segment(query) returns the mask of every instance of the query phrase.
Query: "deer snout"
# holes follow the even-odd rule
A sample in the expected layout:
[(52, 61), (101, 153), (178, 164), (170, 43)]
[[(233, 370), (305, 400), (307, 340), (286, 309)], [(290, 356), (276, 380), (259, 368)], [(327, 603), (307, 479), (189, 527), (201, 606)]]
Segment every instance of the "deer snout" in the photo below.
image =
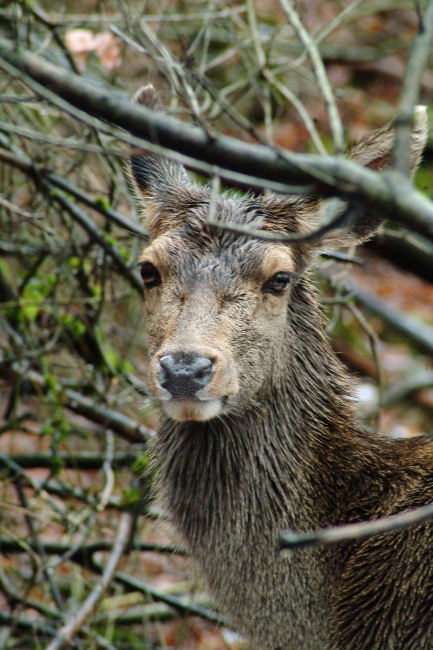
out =
[(192, 353), (179, 352), (166, 355), (160, 358), (157, 367), (157, 377), (160, 385), (171, 394), (172, 398), (177, 399), (192, 399), (196, 397), (198, 391), (206, 387), (210, 382), (213, 374), (214, 366), (214, 362), (209, 358)]
[(220, 350), (204, 347), (193, 350), (166, 348), (155, 355), (151, 363), (148, 384), (150, 393), (161, 401), (161, 405), (166, 414), (177, 421), (204, 421), (220, 415), (224, 410), (228, 399), (237, 393), (239, 387), (236, 368), (231, 358), (226, 355), (222, 354)]

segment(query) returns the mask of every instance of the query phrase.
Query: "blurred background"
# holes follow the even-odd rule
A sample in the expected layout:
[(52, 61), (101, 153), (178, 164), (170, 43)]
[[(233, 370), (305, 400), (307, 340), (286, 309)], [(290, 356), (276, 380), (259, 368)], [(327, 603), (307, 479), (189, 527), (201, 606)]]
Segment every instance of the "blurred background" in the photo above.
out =
[[(126, 145), (108, 124), (98, 129), (92, 121), (51, 100), (50, 91), (0, 73), (0, 649), (47, 648), (69, 614), (80, 612), (112, 559), (113, 567), (98, 607), (84, 613), (74, 635), (63, 647), (88, 649), (197, 648), (203, 650), (244, 647), (246, 643), (229, 629), (193, 576), (154, 499), (147, 448), (157, 424), (157, 409), (146, 393), (147, 350), (142, 313), (142, 285), (135, 263), (147, 237), (125, 168)], [(60, 0), (0, 2), (0, 34), (69, 72), (128, 97), (149, 81), (158, 89), (170, 115), (249, 142), (276, 144), (296, 152), (331, 153), (335, 151), (326, 108), (308, 54), (278, 0), (227, 1), (209, 0)], [(433, 435), (433, 243), (389, 221), (379, 236), (360, 249), (322, 257), (317, 272), (328, 316), (328, 331), (336, 351), (352, 373), (365, 421), (386, 436)], [(395, 117), (410, 45), (421, 23), (425, 3), (406, 0), (298, 0), (294, 5), (314, 47), (320, 52), (344, 127), (347, 145)], [(431, 199), (433, 190), (433, 141), (430, 137), (415, 185)], [(433, 97), (433, 56), (424, 75), (420, 101), (429, 107)]]

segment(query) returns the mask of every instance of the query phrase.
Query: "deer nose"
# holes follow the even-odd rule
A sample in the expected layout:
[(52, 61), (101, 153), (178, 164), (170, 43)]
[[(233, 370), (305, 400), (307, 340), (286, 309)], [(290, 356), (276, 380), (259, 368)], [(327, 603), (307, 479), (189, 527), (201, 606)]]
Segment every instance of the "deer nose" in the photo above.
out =
[(214, 363), (211, 359), (192, 353), (185, 353), (182, 352), (165, 355), (159, 359), (157, 371), (159, 384), (170, 393), (173, 398), (178, 399), (194, 398), (197, 392), (207, 386), (210, 382), (212, 376)]

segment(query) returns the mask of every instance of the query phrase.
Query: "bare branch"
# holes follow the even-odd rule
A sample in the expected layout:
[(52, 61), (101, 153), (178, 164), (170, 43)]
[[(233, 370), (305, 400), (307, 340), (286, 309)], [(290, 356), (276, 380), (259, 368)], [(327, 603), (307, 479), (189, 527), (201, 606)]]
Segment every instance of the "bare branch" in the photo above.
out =
[(393, 154), (393, 168), (404, 175), (409, 175), (410, 163), (410, 141), (413, 128), (415, 107), (418, 102), (422, 77), (430, 54), (433, 41), (433, 0), (430, 0), (418, 29), (411, 51), (404, 78), (398, 113), (395, 121), (396, 127)]
[(110, 583), (117, 568), (128, 540), (132, 519), (128, 513), (123, 513), (120, 520), (118, 530), (118, 534), (109, 558), (100, 581), (91, 592), (77, 613), (70, 617), (69, 621), (60, 629), (51, 643), (47, 646), (47, 650), (59, 650), (69, 643), (74, 635), (81, 629), (85, 621), (95, 609), (100, 599)]
[[(16, 51), (13, 44), (4, 39), (0, 39), (0, 66), (21, 78), (26, 74), (71, 104), (101, 119), (105, 119), (127, 130), (135, 136), (179, 153), (183, 162), (187, 162), (191, 167), (203, 171), (202, 162), (210, 165), (209, 172), (231, 180), (236, 172), (254, 185), (254, 179), (260, 178), (282, 186), (290, 180), (286, 188), (293, 190), (293, 184), (314, 187), (316, 192), (326, 196), (333, 195), (345, 198), (355, 198), (390, 215), (397, 221), (433, 241), (433, 204), (414, 188), (408, 179), (394, 178), (391, 172), (377, 173), (339, 157), (325, 157), (306, 154), (296, 154), (241, 142), (222, 135), (211, 140), (202, 130), (182, 123), (121, 98), (107, 89), (102, 89), (48, 63), (39, 57), (23, 50)], [(194, 151), (194, 160), (189, 154)]]
[(280, 3), (291, 24), (307, 51), (311, 60), (314, 70), (319, 88), (323, 96), (327, 110), (335, 147), (337, 153), (342, 154), (344, 151), (344, 132), (335, 100), (320, 53), (316, 44), (302, 23), (290, 0), (280, 0)]
[(376, 520), (326, 528), (317, 531), (301, 533), (297, 533), (290, 531), (283, 533), (280, 538), (280, 550), (294, 550), (318, 545), (325, 546), (346, 542), (355, 541), (376, 535), (411, 527), (433, 518), (433, 504), (429, 504), (418, 508), (387, 517)]
[(397, 310), (387, 305), (377, 297), (367, 293), (351, 282), (346, 282), (346, 289), (366, 308), (381, 317), (395, 329), (407, 337), (417, 347), (431, 355), (433, 354), (433, 327), (424, 323), (412, 316)]
[[(97, 403), (93, 400), (71, 389), (65, 388), (61, 392), (61, 401), (63, 405), (75, 412), (86, 417), (92, 421), (110, 428), (115, 432), (123, 437), (131, 443), (141, 443), (146, 442), (154, 436), (154, 432), (144, 426), (131, 418)], [(8, 364), (0, 364), (0, 377), (10, 380), (16, 380), (22, 377), (27, 377), (29, 380), (43, 391), (47, 389), (46, 382), (42, 375), (32, 370), (22, 371)]]

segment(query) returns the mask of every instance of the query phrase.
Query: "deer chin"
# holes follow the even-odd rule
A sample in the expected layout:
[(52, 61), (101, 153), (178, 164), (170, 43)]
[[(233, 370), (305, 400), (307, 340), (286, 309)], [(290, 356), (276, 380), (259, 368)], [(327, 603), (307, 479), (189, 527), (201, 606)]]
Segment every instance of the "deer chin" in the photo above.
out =
[(161, 402), (163, 409), (168, 416), (177, 421), (183, 422), (188, 421), (204, 421), (209, 420), (221, 414), (223, 407), (223, 400), (219, 397), (205, 400), (181, 399), (164, 400)]

